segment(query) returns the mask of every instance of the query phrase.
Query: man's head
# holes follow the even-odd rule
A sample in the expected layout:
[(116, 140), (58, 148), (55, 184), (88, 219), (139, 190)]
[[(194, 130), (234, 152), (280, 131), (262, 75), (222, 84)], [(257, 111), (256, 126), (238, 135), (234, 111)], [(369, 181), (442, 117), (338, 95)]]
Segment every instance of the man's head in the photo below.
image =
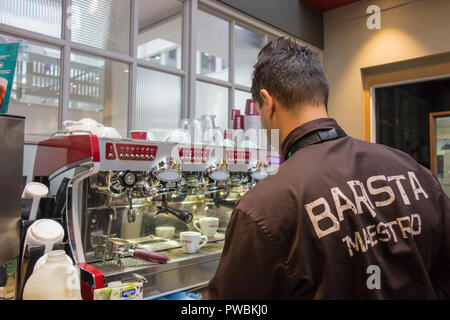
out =
[(288, 126), (291, 130), (302, 123), (318, 118), (325, 117), (329, 91), (328, 84), (317, 55), (308, 48), (303, 46), (297, 46), (294, 41), (286, 38), (280, 38), (269, 43), (260, 51), (257, 62), (254, 67), (252, 86), (252, 96), (259, 109), (263, 129), (278, 129), (286, 131)]

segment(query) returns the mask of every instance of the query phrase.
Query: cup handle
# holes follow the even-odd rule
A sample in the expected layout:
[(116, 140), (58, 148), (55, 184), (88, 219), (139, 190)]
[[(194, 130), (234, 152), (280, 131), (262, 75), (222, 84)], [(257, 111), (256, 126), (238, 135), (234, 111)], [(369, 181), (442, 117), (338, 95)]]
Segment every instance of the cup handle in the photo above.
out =
[(200, 222), (199, 220), (195, 220), (193, 223), (194, 228), (201, 232), (202, 232), (200, 226), (198, 225)]
[(200, 249), (202, 247), (207, 244), (208, 240), (208, 237), (206, 235), (202, 235), (200, 238), (200, 242), (203, 238), (204, 240), (204, 242), (200, 244), (198, 248)]

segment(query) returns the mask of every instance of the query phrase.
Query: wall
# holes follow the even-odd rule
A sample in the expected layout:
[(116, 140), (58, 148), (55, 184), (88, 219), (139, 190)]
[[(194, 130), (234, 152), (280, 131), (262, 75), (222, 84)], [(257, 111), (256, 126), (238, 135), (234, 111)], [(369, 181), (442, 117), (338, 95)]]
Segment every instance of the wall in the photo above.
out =
[(322, 13), (300, 0), (218, 0), (221, 2), (264, 22), (305, 41), (323, 50), (323, 25), (322, 21), (323, 17)]
[[(324, 68), (330, 84), (329, 114), (337, 120), (348, 134), (359, 139), (364, 139), (364, 107), (363, 84), (361, 74), (361, 68), (390, 63), (446, 52), (450, 52), (450, 24), (448, 20), (448, 15), (450, 11), (450, 0), (364, 0), (353, 4), (324, 13), (324, 49), (323, 58)], [(381, 30), (369, 30), (366, 25), (367, 16), (366, 11), (368, 6), (374, 4), (381, 7)]]

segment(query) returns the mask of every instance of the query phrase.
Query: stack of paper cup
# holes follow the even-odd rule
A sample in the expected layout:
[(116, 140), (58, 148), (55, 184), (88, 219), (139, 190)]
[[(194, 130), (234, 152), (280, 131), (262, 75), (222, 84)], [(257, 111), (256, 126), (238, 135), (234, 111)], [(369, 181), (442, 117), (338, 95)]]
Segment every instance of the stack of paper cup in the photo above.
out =
[(236, 114), (234, 119), (233, 122), (233, 129), (232, 140), (235, 144), (235, 146), (239, 146), (241, 143), (244, 137), (245, 132), (244, 131), (244, 116), (239, 114)]
[(246, 103), (244, 123), (245, 133), (245, 139), (249, 140), (255, 144), (255, 145), (259, 145), (259, 132), (261, 128), (260, 119), (255, 102), (251, 99), (247, 99)]

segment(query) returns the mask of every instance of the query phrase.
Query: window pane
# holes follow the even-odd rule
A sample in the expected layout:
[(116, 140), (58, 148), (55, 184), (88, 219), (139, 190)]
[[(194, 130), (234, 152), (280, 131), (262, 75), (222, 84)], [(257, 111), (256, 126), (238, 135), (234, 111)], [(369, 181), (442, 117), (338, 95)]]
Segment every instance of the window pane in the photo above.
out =
[(170, 130), (178, 127), (181, 110), (181, 77), (143, 68), (138, 68), (136, 94), (136, 129), (147, 129), (155, 134), (157, 139), (162, 139)]
[(58, 130), (59, 101), (60, 77), (60, 63), (61, 53), (59, 49), (7, 36), (0, 35), (0, 43), (13, 42), (18, 42), (20, 43), (18, 56), (8, 112), (8, 114), (26, 116), (25, 127), (25, 134), (50, 134)]
[(216, 115), (215, 122), (216, 127), (220, 127), (222, 129), (228, 129), (228, 107), (229, 103), (228, 94), (228, 88), (197, 81), (196, 89), (197, 94), (196, 103), (196, 117), (200, 118), (204, 114), (212, 114)]
[(129, 54), (130, 42), (131, 6), (129, 0), (72, 0), (71, 35), (71, 41), (125, 54)]
[(257, 60), (258, 53), (262, 49), (264, 41), (264, 36), (253, 32), (243, 28), (239, 26), (235, 26), (235, 83), (251, 87), (252, 77), (253, 67)]
[(199, 74), (218, 79), (228, 81), (229, 66), (228, 65), (229, 60), (228, 56), (229, 48), (229, 24), (228, 22), (198, 10), (197, 20), (198, 24), (197, 41), (197, 74)]
[(139, 23), (138, 46), (138, 58), (164, 65), (181, 69), (182, 65), (182, 3), (178, 0), (167, 0), (163, 1), (157, 0), (139, 0)]
[(252, 99), (252, 96), (250, 92), (243, 91), (239, 90), (235, 90), (235, 104), (234, 109), (236, 109), (240, 110), (240, 114), (243, 115), (245, 114), (246, 100), (248, 99)]
[(62, 0), (0, 0), (0, 23), (44, 34), (46, 35), (61, 38), (62, 22)]
[(123, 137), (127, 137), (127, 127), (129, 75), (129, 65), (111, 60), (98, 57), (72, 53), (71, 56), (70, 79), (70, 98), (68, 119), (77, 121), (83, 118), (91, 118), (107, 126), (116, 128)]

